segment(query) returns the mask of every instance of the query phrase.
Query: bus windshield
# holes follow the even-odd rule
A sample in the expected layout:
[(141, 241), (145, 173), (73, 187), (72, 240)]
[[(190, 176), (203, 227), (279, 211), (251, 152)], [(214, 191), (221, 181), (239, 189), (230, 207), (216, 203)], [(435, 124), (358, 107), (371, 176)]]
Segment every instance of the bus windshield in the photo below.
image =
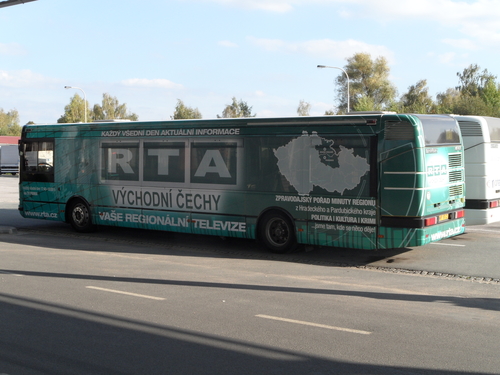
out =
[(487, 117), (487, 121), (489, 129), (490, 136), (490, 140), (494, 142), (500, 142), (500, 120), (499, 118)]
[(460, 130), (457, 121), (451, 117), (441, 116), (417, 116), (422, 123), (426, 146), (444, 144), (460, 144)]

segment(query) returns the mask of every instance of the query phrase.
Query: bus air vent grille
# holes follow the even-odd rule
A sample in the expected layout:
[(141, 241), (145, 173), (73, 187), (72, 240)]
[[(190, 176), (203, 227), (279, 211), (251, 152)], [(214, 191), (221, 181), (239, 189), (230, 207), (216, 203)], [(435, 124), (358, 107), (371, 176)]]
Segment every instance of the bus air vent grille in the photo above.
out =
[(449, 182), (456, 182), (461, 181), (463, 180), (462, 176), (462, 172), (461, 170), (458, 170), (454, 171), (450, 171), (449, 176)]
[(463, 195), (463, 185), (456, 185), (454, 186), (450, 186), (449, 189), (449, 193), (450, 197), (453, 196), (459, 196)]
[(449, 168), (453, 168), (462, 167), (462, 154), (460, 153), (456, 153), (458, 154), (449, 154)]
[(475, 122), (465, 121), (459, 121), (459, 125), (461, 132), (462, 136), (483, 136), (480, 124)]
[(385, 140), (414, 140), (414, 131), (413, 127), (410, 122), (402, 121), (387, 121), (385, 124)]

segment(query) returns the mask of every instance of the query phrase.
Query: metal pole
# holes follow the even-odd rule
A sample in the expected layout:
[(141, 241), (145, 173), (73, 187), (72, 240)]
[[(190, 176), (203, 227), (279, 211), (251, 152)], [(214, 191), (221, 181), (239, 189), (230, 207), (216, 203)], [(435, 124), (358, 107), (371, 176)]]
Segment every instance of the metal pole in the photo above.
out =
[(349, 89), (350, 83), (349, 77), (347, 73), (343, 68), (331, 66), (319, 65), (318, 64), (317, 68), (332, 68), (342, 70), (346, 76), (347, 80), (347, 113), (351, 112), (350, 111), (350, 93)]

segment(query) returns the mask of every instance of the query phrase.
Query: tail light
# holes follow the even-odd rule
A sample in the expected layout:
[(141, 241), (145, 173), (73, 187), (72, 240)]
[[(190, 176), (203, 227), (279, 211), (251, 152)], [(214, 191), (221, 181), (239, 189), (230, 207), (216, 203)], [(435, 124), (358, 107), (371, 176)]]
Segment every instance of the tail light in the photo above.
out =
[(429, 226), (437, 224), (438, 220), (438, 218), (436, 217), (430, 217), (432, 218), (427, 218), (424, 220), (424, 224), (425, 226)]

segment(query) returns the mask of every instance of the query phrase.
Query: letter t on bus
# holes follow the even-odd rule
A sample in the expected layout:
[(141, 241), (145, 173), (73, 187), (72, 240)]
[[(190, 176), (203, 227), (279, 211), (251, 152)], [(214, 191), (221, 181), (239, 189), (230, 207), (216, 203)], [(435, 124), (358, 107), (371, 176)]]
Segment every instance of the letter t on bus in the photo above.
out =
[(179, 156), (181, 151), (174, 149), (148, 149), (148, 156), (158, 156), (158, 175), (169, 175), (169, 156)]

